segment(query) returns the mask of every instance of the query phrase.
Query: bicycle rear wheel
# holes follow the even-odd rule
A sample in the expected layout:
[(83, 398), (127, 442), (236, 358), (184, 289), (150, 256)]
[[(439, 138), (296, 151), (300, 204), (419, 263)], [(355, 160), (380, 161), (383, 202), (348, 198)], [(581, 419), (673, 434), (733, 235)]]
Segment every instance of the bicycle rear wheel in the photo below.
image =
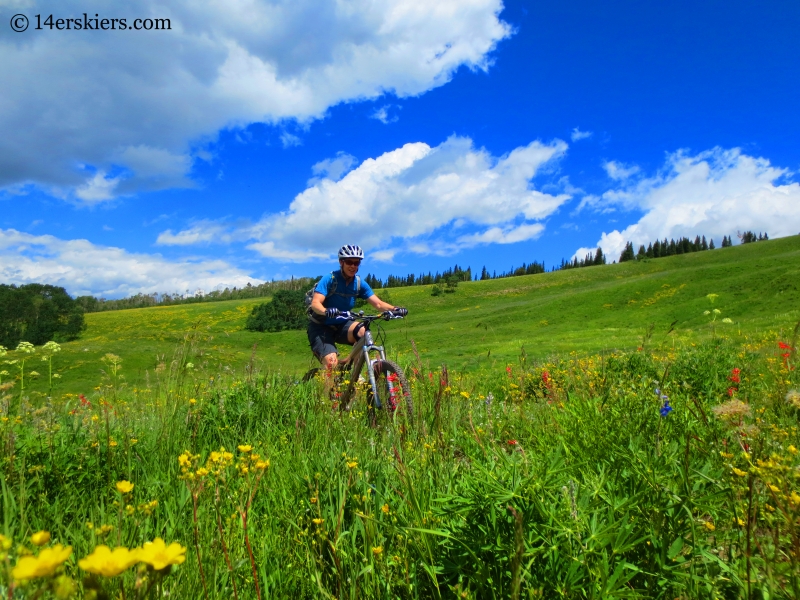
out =
[(375, 401), (371, 385), (368, 392), (368, 412), (371, 425), (376, 425), (383, 415), (393, 419), (398, 418), (402, 415), (406, 415), (409, 425), (413, 420), (413, 403), (411, 393), (411, 388), (401, 368), (394, 361), (380, 360), (373, 363), (373, 370), (375, 377), (379, 403)]

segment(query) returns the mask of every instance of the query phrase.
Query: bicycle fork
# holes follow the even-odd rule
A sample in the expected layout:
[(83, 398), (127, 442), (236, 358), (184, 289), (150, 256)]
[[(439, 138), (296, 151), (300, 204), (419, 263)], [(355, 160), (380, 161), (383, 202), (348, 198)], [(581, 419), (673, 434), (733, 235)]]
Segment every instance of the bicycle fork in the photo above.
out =
[(374, 368), (374, 363), (379, 359), (371, 360), (369, 354), (370, 351), (377, 351), (381, 360), (385, 360), (385, 355), (383, 347), (375, 345), (373, 339), (371, 332), (367, 330), (364, 335), (365, 341), (362, 350), (364, 358), (364, 362), (367, 366), (371, 386), (373, 393), (373, 399), (375, 404), (375, 408), (379, 409), (382, 407), (378, 391)]

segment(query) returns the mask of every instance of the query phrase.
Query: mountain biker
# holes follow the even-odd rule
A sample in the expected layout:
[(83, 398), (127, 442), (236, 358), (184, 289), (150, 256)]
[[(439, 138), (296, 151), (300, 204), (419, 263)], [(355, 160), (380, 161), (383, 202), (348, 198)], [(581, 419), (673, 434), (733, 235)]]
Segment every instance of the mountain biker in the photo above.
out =
[(338, 354), (336, 343), (354, 345), (364, 334), (363, 324), (357, 321), (344, 319), (338, 316), (341, 312), (350, 311), (354, 308), (357, 297), (365, 300), (378, 311), (391, 311), (395, 314), (403, 317), (407, 315), (407, 309), (381, 301), (368, 284), (361, 281), (357, 274), (360, 264), (364, 257), (363, 249), (356, 245), (345, 245), (338, 250), (340, 269), (325, 276), (316, 284), (310, 307), (307, 334), (312, 351), (329, 372), (338, 365)]

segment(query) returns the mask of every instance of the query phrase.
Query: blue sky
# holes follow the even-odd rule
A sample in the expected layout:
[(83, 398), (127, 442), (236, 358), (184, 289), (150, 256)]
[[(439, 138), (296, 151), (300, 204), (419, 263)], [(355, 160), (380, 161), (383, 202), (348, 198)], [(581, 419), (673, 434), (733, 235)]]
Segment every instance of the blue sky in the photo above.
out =
[[(222, 5), (136, 0), (112, 11), (106, 3), (70, 0), (57, 3), (0, 1), (0, 268), (3, 283), (45, 282), (63, 286), (72, 293), (118, 297), (140, 292), (180, 292), (326, 272), (339, 245), (358, 242), (368, 254), (361, 272), (385, 276), (441, 270), (455, 264), (500, 271), (535, 260), (550, 266), (599, 246), (614, 259), (628, 240), (642, 244), (657, 238), (705, 235), (716, 239), (752, 228), (775, 237), (800, 233), (800, 86), (798, 82), (800, 6), (797, 2), (500, 2), (496, 0), (348, 2), (232, 2)], [(85, 12), (107, 17), (170, 18), (171, 31), (12, 31), (8, 24), (13, 14), (76, 17)]]

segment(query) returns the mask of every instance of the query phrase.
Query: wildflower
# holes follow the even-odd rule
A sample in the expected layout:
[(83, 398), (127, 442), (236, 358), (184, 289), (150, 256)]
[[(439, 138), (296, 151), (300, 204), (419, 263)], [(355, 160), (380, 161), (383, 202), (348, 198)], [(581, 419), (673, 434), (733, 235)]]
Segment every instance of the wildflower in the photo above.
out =
[(734, 523), (740, 525), (738, 526), (743, 526), (745, 525), (745, 521), (744, 521), (740, 518), (736, 517), (735, 519), (734, 517)]
[(798, 450), (794, 445), (790, 445), (787, 449), (788, 452), (794, 455), (798, 454)]
[(31, 543), (37, 546), (42, 546), (46, 544), (50, 541), (51, 537), (50, 533), (46, 531), (40, 531), (31, 535)]
[(739, 400), (731, 400), (713, 408), (712, 410), (719, 418), (728, 420), (739, 419), (750, 414), (750, 406), (747, 404)]
[(194, 398), (189, 399), (189, 405), (195, 405), (196, 403), (196, 399)]
[(728, 378), (731, 381), (735, 383), (740, 383), (740, 374), (741, 370), (739, 368), (736, 368), (732, 369), (731, 374)]
[(38, 556), (24, 556), (19, 559), (12, 572), (13, 578), (17, 580), (24, 580), (50, 576), (55, 572), (57, 568), (69, 558), (72, 553), (72, 546), (63, 547), (60, 543), (55, 546), (43, 549)]
[(116, 490), (122, 494), (127, 494), (131, 493), (135, 485), (125, 479), (116, 483)]
[(466, 399), (469, 399), (469, 393), (465, 391), (463, 391), (459, 393), (461, 394), (460, 395)]
[(747, 472), (741, 470), (735, 467), (732, 470), (734, 474), (740, 477), (745, 477), (747, 474)]
[(712, 532), (716, 529), (714, 524), (708, 521), (705, 521), (703, 524), (706, 529)]
[(770, 484), (769, 486), (770, 490), (774, 492), (775, 493), (780, 493), (781, 489), (773, 484)]
[(203, 477), (209, 474), (209, 470), (203, 467), (197, 469), (196, 474), (199, 477)]
[(256, 469), (260, 470), (264, 470), (270, 466), (270, 461), (268, 460), (264, 460), (266, 461), (260, 461), (256, 462), (255, 467)]
[(248, 453), (252, 451), (252, 446), (250, 445), (238, 445), (238, 450), (243, 453)]
[(735, 456), (731, 453), (729, 453), (722, 451), (720, 451), (720, 455), (724, 458), (729, 459), (734, 457)]
[(324, 519), (320, 518), (315, 518), (311, 520), (315, 525), (319, 526), (320, 525), (324, 522)]
[(25, 353), (26, 354), (31, 354), (35, 352), (35, 349), (32, 343), (26, 341), (22, 341), (17, 345), (16, 351)]
[(661, 417), (667, 417), (669, 414), (674, 409), (670, 405), (668, 400), (665, 400), (664, 403), (659, 412), (660, 412)]
[(123, 547), (117, 547), (112, 551), (107, 545), (100, 545), (95, 548), (91, 554), (78, 561), (78, 564), (81, 569), (90, 573), (107, 577), (115, 577), (140, 561), (139, 556), (140, 548), (130, 549)]
[(518, 441), (514, 439), (511, 439), (507, 441), (508, 445), (513, 446), (514, 446), (518, 445)]
[(349, 469), (355, 469), (358, 465), (357, 461), (353, 460), (354, 461), (348, 461), (346, 464)]
[(0, 534), (0, 551), (7, 551), (11, 548), (12, 544), (12, 540), (2, 534)]
[(110, 533), (114, 528), (114, 526), (106, 524), (103, 524), (98, 530), (98, 535), (103, 536), (104, 536)]
[(148, 542), (144, 544), (139, 553), (139, 560), (149, 565), (155, 570), (160, 571), (172, 565), (182, 564), (185, 560), (186, 548), (175, 542), (167, 546), (161, 537), (157, 537), (152, 542)]
[(390, 509), (388, 504), (384, 504), (381, 508), (381, 510), (384, 514), (388, 514), (390, 510)]
[(76, 584), (69, 576), (62, 574), (53, 582), (53, 593), (58, 600), (66, 600), (73, 597), (76, 591)]
[(372, 552), (375, 557), (379, 557), (382, 554), (383, 550), (382, 546), (372, 547)]

